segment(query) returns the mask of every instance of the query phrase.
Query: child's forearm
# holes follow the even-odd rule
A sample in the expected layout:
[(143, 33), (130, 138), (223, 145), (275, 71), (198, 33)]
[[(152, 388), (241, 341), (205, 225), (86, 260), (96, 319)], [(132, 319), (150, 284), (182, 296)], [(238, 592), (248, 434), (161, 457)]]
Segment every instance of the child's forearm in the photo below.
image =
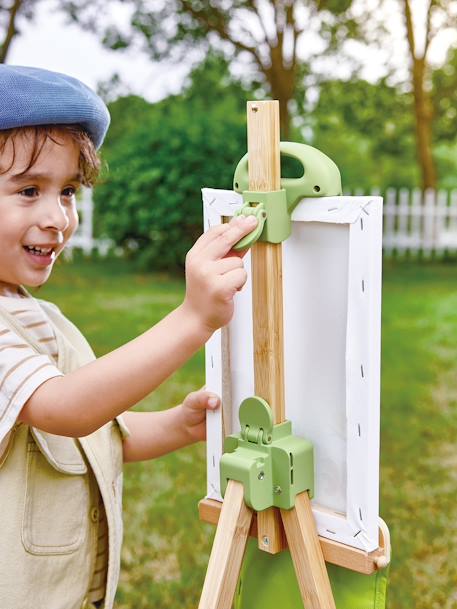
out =
[(74, 437), (88, 435), (116, 416), (129, 408), (152, 391), (202, 346), (214, 330), (228, 324), (233, 314), (234, 296), (245, 284), (247, 277), (241, 258), (234, 255), (228, 255), (235, 243), (254, 228), (256, 221), (254, 217), (240, 216), (229, 223), (213, 227), (200, 237), (186, 256), (186, 294), (184, 303), (151, 329), (132, 341), (109, 354), (63, 377), (55, 377), (43, 383), (33, 394), (22, 409), (19, 420), (47, 432)]
[(128, 412), (123, 416), (131, 435), (123, 441), (123, 454), (124, 462), (138, 461), (156, 458), (192, 443), (196, 441), (189, 435), (183, 420), (181, 406), (158, 412)]
[(171, 313), (155, 326), (129, 343), (65, 376), (53, 378), (43, 384), (36, 390), (22, 410), (20, 420), (48, 432), (75, 437), (87, 435), (132, 406), (152, 391), (199, 349), (210, 336), (210, 332), (201, 324), (200, 320), (182, 305)]

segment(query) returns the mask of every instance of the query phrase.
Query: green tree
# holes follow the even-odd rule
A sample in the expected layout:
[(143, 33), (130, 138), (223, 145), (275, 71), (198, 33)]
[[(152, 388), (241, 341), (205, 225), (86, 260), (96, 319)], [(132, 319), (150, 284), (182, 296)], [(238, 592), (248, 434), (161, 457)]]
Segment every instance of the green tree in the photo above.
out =
[(110, 105), (113, 127), (108, 136), (102, 152), (110, 170), (95, 191), (97, 233), (110, 237), (144, 268), (175, 269), (183, 265), (185, 254), (202, 231), (202, 207), (200, 191), (202, 186), (230, 188), (236, 163), (246, 151), (245, 102), (249, 95), (241, 86), (230, 79), (225, 61), (218, 57), (209, 56), (204, 64), (193, 73), (184, 93), (152, 105), (137, 97), (121, 98)]
[(371, 84), (361, 79), (353, 79), (348, 82), (339, 80), (322, 83), (318, 100), (308, 122), (313, 134), (312, 143), (331, 157), (339, 165), (342, 175), (344, 188), (350, 189), (379, 187), (382, 191), (389, 186), (415, 186), (419, 177), (415, 157), (415, 144), (413, 132), (412, 95), (389, 85), (385, 79), (376, 84)]
[(434, 137), (436, 141), (454, 141), (457, 136), (457, 47), (452, 47), (447, 54), (446, 60), (443, 66), (433, 71), (432, 78), (432, 96), (433, 110), (435, 119), (434, 126)]
[[(437, 174), (433, 152), (434, 112), (431, 98), (433, 66), (430, 57), (431, 46), (440, 39), (445, 42), (447, 35), (455, 33), (457, 25), (457, 0), (426, 0), (422, 3), (411, 0), (397, 0), (393, 3), (389, 0), (380, 0), (377, 12), (367, 7), (365, 14), (365, 33), (371, 47), (382, 49), (397, 47), (407, 63), (408, 69), (405, 76), (404, 65), (400, 60), (398, 52), (392, 55), (386, 66), (391, 74), (412, 94), (413, 103), (411, 110), (414, 117), (414, 130), (416, 142), (417, 160), (419, 167), (422, 188), (435, 188), (437, 184)], [(395, 28), (388, 29), (389, 20), (393, 21), (400, 18), (404, 26), (400, 31)], [(398, 12), (394, 15), (395, 7)], [(399, 41), (403, 46), (398, 47)]]
[[(85, 2), (81, 11), (82, 3), (67, 0), (62, 3), (74, 20), (101, 33), (106, 45), (113, 49), (123, 49), (134, 45), (147, 52), (153, 60), (170, 59), (180, 61), (184, 58), (195, 57), (199, 60), (211, 50), (222, 52), (229, 59), (236, 57), (243, 63), (252, 83), (259, 82), (273, 98), (279, 100), (283, 134), (286, 139), (289, 132), (291, 101), (303, 93), (301, 85), (306, 68), (306, 63), (303, 57), (303, 48), (311, 49), (317, 36), (321, 39), (324, 48), (318, 54), (333, 51), (345, 37), (352, 36), (358, 27), (349, 10), (353, 0), (259, 0), (213, 0), (209, 3), (198, 0), (127, 0), (124, 4), (131, 9), (130, 28), (119, 27), (110, 20), (107, 5), (104, 10), (100, 1)], [(313, 53), (307, 52), (307, 61), (311, 60)]]
[(428, 0), (425, 16), (425, 33), (422, 45), (418, 44), (416, 31), (414, 24), (413, 3), (409, 0), (399, 0), (404, 16), (410, 63), (410, 82), (414, 97), (415, 123), (418, 159), (421, 170), (423, 188), (435, 188), (437, 184), (437, 174), (432, 152), (432, 139), (433, 111), (430, 90), (431, 70), (428, 57), (431, 44), (441, 30), (456, 26), (457, 22), (453, 16), (453, 10), (457, 5), (453, 0)]
[(0, 63), (6, 63), (7, 58), (10, 51), (13, 40), (20, 32), (18, 26), (18, 20), (22, 17), (29, 19), (33, 19), (36, 7), (40, 0), (0, 0)]

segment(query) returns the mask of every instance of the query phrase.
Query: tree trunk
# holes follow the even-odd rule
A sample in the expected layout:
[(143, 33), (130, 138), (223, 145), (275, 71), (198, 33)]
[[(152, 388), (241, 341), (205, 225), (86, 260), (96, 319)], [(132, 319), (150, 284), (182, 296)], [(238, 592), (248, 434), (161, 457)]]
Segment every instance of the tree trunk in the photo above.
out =
[(15, 26), (17, 16), (21, 7), (23, 3), (23, 0), (15, 0), (11, 6), (8, 10), (8, 14), (9, 12), (7, 27), (4, 40), (0, 47), (0, 63), (5, 63), (10, 49), (11, 44), (13, 39), (17, 33), (17, 30)]
[(408, 46), (410, 52), (412, 84), (413, 89), (416, 131), (417, 155), (422, 178), (422, 189), (436, 188), (437, 179), (435, 166), (432, 154), (432, 129), (433, 111), (429, 93), (426, 84), (426, 70), (427, 66), (426, 59), (427, 53), (431, 39), (429, 29), (432, 17), (433, 2), (430, 2), (426, 18), (426, 37), (424, 50), (421, 57), (417, 53), (414, 26), (410, 0), (403, 0), (403, 4)]
[(422, 189), (430, 188), (435, 189), (437, 184), (437, 178), (434, 160), (432, 154), (432, 131), (433, 111), (429, 93), (425, 84), (425, 59), (413, 58), (413, 84), (415, 113), (417, 148), (417, 153), (422, 179)]
[(290, 66), (285, 66), (282, 53), (282, 49), (279, 45), (271, 48), (271, 65), (267, 68), (263, 70), (271, 89), (272, 98), (279, 100), (280, 118), (281, 139), (288, 140), (290, 132), (290, 118), (289, 103), (293, 97), (295, 88), (296, 72), (294, 64)]

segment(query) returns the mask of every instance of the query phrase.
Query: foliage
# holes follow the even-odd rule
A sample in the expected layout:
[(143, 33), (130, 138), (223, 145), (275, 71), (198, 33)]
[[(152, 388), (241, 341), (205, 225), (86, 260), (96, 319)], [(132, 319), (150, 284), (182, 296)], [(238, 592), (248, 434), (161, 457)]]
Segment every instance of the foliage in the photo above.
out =
[(318, 100), (308, 121), (313, 133), (312, 144), (322, 150), (336, 162), (342, 172), (343, 188), (349, 189), (378, 187), (382, 190), (389, 186), (412, 187), (417, 185), (418, 178), (416, 165), (411, 108), (413, 102), (410, 94), (403, 93), (391, 86), (384, 80), (377, 84), (372, 84), (360, 79), (353, 79), (349, 81), (335, 80), (322, 83)]
[(0, 0), (0, 63), (6, 63), (13, 39), (19, 32), (17, 25), (18, 19), (22, 17), (28, 20), (33, 20), (35, 14), (36, 6), (40, 0)]
[[(209, 3), (198, 0), (126, 0), (122, 3), (131, 11), (128, 27), (112, 19), (105, 2), (98, 0), (87, 2), (64, 0), (63, 5), (75, 21), (97, 31), (106, 46), (113, 50), (136, 48), (146, 53), (154, 60), (197, 62), (211, 51), (221, 53), (230, 61), (237, 60), (238, 67), (243, 66), (243, 74), (250, 87), (260, 81), (267, 93), (280, 102), (281, 128), (286, 137), (289, 132), (289, 102), (299, 97), (302, 91), (302, 65), (324, 54), (339, 52), (345, 38), (359, 35), (359, 24), (351, 10), (353, 0), (295, 0), (254, 2), (250, 0), (213, 0)], [(313, 51), (316, 37), (320, 39), (319, 50)]]
[(138, 261), (143, 268), (172, 269), (182, 265), (186, 253), (202, 230), (201, 196), (200, 191), (203, 186), (223, 188), (231, 188), (234, 169), (237, 161), (245, 153), (245, 101), (248, 96), (241, 86), (231, 81), (224, 61), (211, 55), (202, 67), (195, 71), (184, 94), (153, 105), (135, 97), (122, 98), (110, 105), (113, 118), (113, 127), (102, 150), (110, 171), (95, 191), (97, 231), (108, 236)]
[[(391, 531), (393, 550), (389, 606), (396, 609), (454, 608), (457, 576), (457, 544), (455, 539), (457, 471), (455, 440), (457, 432), (457, 305), (455, 264), (391, 263), (384, 264), (382, 358), (381, 512)], [(118, 609), (177, 609), (194, 609), (198, 604), (214, 529), (198, 521), (197, 502), (205, 493), (205, 448), (199, 444), (154, 461), (128, 465), (125, 470), (124, 524), (125, 528), (121, 578), (116, 604)], [(77, 261), (59, 265), (48, 285), (39, 290), (39, 297), (54, 301), (81, 328), (99, 356), (116, 348), (148, 328), (181, 302), (184, 288), (183, 282), (162, 276), (133, 273), (124, 261)], [(142, 409), (160, 409), (179, 403), (188, 392), (204, 384), (203, 356), (200, 352), (138, 407)]]
[(435, 140), (442, 141), (456, 140), (457, 136), (457, 46), (449, 50), (444, 65), (433, 72), (432, 77), (433, 88), (432, 95), (435, 116), (434, 129)]
[[(136, 96), (123, 97), (110, 104), (112, 123), (103, 152), (109, 167), (96, 191), (96, 233), (109, 237), (144, 269), (175, 269), (181, 267), (186, 253), (202, 230), (200, 189), (204, 186), (230, 189), (235, 164), (245, 151), (245, 100), (253, 96), (231, 77), (225, 60), (218, 55), (209, 55), (203, 64), (194, 69), (182, 94), (153, 105)], [(351, 81), (334, 80), (321, 83), (318, 100), (312, 108), (308, 105), (303, 107), (303, 122), (291, 138), (316, 146), (330, 156), (340, 168), (345, 190), (418, 186), (419, 180), (413, 135), (412, 95), (390, 85), (384, 80), (376, 85), (354, 77)], [(451, 142), (437, 145), (435, 151), (442, 179), (441, 187), (456, 187), (455, 143)]]
[(448, 189), (457, 189), (457, 46), (449, 48), (444, 64), (433, 71), (431, 81), (431, 97), (433, 105), (434, 118), (433, 125), (433, 133), (435, 145), (434, 154), (438, 170), (440, 187)]

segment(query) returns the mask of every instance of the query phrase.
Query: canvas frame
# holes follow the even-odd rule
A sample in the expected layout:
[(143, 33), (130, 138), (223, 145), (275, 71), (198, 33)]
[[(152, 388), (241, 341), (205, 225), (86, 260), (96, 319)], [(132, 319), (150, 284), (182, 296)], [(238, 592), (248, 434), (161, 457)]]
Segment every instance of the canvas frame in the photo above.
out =
[[(375, 550), (379, 544), (379, 456), (380, 388), (381, 273), (382, 263), (382, 198), (377, 196), (304, 198), (292, 214), (292, 236), (283, 245), (283, 269), (286, 417), (292, 421), (294, 432), (314, 442), (316, 453), (316, 475), (317, 495), (312, 504), (319, 535), (368, 552)], [(215, 333), (206, 345), (206, 387), (222, 396), (225, 407), (207, 415), (207, 498), (220, 500), (219, 461), (222, 454), (224, 434), (238, 431), (237, 410), (243, 398), (254, 394), (252, 355), (252, 315), (250, 277), (247, 286), (236, 298), (235, 315), (229, 327)], [(242, 204), (242, 197), (233, 191), (206, 188), (202, 191), (205, 230), (230, 218)], [(320, 360), (328, 362), (329, 381), (314, 370), (306, 383), (306, 373)], [(335, 470), (336, 485), (331, 477), (326, 483), (330, 471)], [(298, 396), (303, 391), (306, 412)], [(246, 257), (246, 269), (250, 272), (249, 253)], [(313, 383), (317, 386), (307, 396), (307, 390)], [(331, 429), (334, 421), (338, 421), (338, 430)], [(310, 419), (313, 407), (317, 415)], [(311, 292), (299, 295), (306, 288)], [(333, 494), (333, 485), (340, 491)], [(303, 376), (305, 389), (300, 386)], [(335, 306), (327, 306), (329, 299)], [(320, 386), (323, 394), (321, 406)]]

